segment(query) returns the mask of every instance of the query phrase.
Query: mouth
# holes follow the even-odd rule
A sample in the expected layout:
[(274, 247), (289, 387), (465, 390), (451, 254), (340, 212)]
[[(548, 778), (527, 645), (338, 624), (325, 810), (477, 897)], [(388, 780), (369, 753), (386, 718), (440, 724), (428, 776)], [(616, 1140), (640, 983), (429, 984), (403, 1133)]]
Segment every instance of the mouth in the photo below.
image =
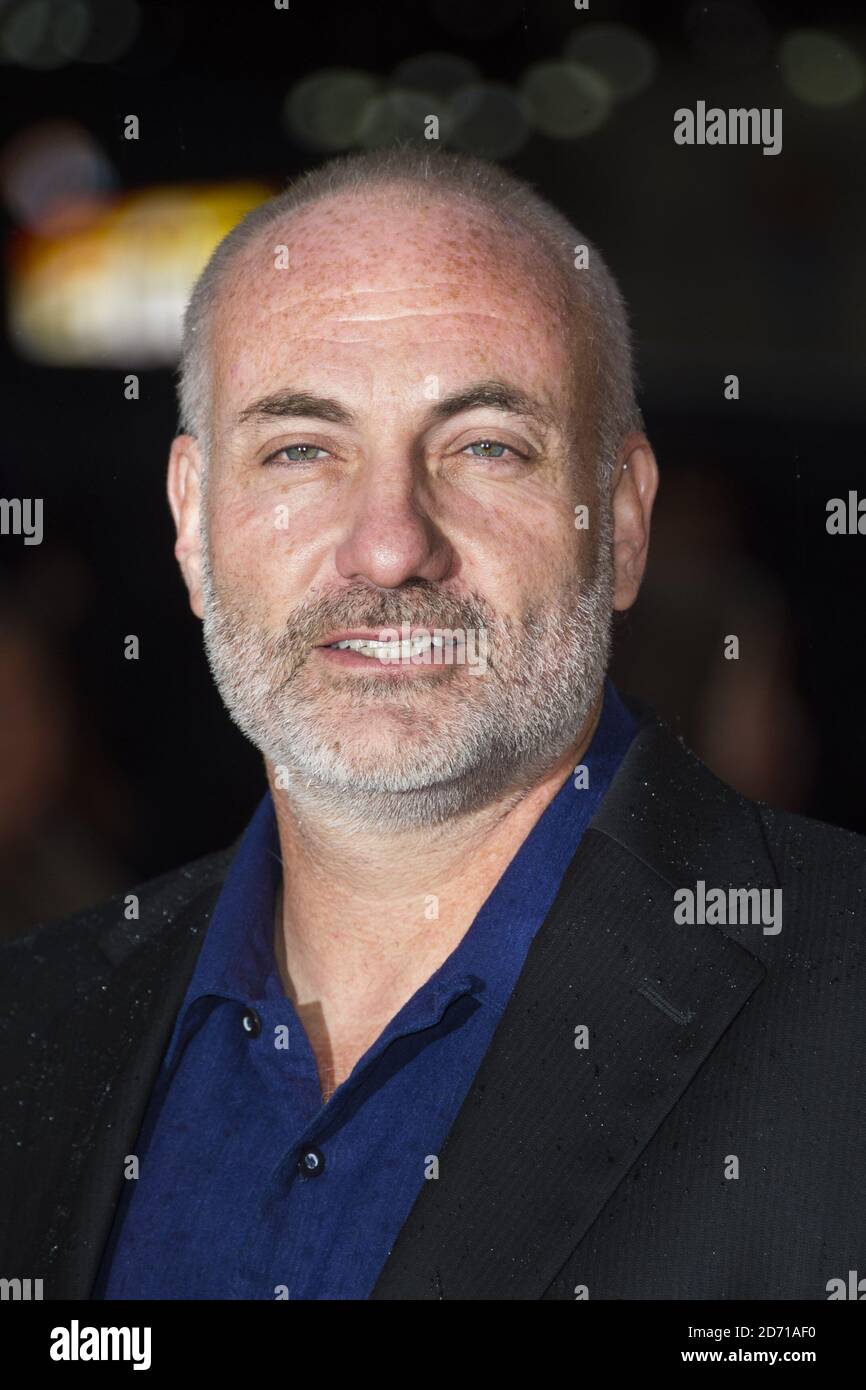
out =
[(400, 637), (391, 637), (397, 628), (362, 629), (332, 633), (314, 649), (333, 663), (358, 668), (379, 669), (386, 673), (405, 673), (421, 667), (443, 669), (445, 663), (443, 658), (450, 645), (450, 633), (447, 638), (434, 629), (416, 628), (403, 624)]

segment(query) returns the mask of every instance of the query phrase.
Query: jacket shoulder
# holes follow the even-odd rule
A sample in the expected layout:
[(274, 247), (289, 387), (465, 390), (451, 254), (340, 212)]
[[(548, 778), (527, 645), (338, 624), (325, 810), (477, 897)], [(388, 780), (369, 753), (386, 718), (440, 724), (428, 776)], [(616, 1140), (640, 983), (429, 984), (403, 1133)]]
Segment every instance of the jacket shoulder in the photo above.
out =
[(819, 875), (827, 879), (835, 878), (842, 887), (848, 882), (853, 892), (866, 887), (866, 837), (856, 832), (802, 815), (781, 810), (759, 802), (752, 802), (761, 825), (768, 849), (782, 877)]
[[(87, 991), (99, 976), (108, 973), (121, 957), (153, 936), (196, 896), (222, 883), (236, 847), (236, 843), (120, 891), (103, 901), (56, 920), (36, 924), (30, 931), (0, 946), (0, 1035), (11, 1025), (23, 1009), (33, 1009), (41, 998), (54, 1009), (62, 1002), (71, 1007), (80, 993)], [(137, 917), (128, 921), (127, 914), (131, 897), (138, 900)]]

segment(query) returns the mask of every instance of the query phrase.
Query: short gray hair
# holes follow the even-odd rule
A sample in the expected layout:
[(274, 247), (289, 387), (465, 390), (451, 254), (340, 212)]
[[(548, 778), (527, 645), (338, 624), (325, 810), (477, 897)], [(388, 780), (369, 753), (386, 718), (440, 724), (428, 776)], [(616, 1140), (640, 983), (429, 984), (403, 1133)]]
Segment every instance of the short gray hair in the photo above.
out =
[[(494, 214), (507, 232), (530, 238), (549, 265), (559, 304), (571, 317), (573, 331), (580, 329), (595, 376), (594, 445), (600, 480), (610, 480), (621, 443), (630, 431), (644, 431), (644, 422), (636, 397), (637, 383), (628, 317), (623, 297), (599, 250), (565, 216), (523, 180), (498, 165), (476, 156), (409, 145), (395, 146), (336, 157), (296, 178), (284, 191), (251, 210), (217, 246), (195, 284), (185, 313), (178, 383), (180, 431), (198, 436), (207, 455), (210, 427), (208, 327), (223, 279), (235, 257), (266, 229), (311, 204), (339, 194), (358, 194), (387, 185), (403, 185), (409, 197), (431, 192), (472, 201)], [(587, 267), (575, 270), (576, 247), (587, 247)]]

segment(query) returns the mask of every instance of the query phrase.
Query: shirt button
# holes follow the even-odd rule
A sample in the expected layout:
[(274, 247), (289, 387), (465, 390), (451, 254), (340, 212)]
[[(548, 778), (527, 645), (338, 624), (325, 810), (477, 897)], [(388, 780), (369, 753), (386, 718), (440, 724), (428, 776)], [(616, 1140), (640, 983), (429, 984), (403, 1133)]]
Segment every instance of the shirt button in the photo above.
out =
[(252, 1008), (245, 1011), (242, 1020), (242, 1025), (246, 1033), (252, 1037), (258, 1036), (261, 1031), (261, 1021), (257, 1013)]
[(324, 1170), (325, 1163), (324, 1156), (320, 1150), (311, 1147), (302, 1154), (298, 1164), (298, 1169), (301, 1175), (306, 1178), (319, 1177)]

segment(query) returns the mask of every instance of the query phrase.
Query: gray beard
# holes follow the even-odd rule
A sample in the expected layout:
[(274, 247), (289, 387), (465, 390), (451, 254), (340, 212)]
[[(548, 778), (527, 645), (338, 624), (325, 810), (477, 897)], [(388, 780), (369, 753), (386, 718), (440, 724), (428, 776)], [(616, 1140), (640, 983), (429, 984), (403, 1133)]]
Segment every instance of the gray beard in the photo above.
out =
[[(429, 829), (532, 786), (576, 742), (600, 694), (610, 653), (613, 581), (609, 518), (588, 581), (569, 574), (545, 606), (528, 610), (519, 624), (496, 615), (479, 595), (458, 598), (425, 582), (386, 592), (361, 584), (298, 604), (280, 633), (266, 629), (244, 601), (220, 594), (214, 581), (204, 526), (202, 537), (203, 636), (211, 672), (232, 720), (274, 768), (276, 778), (297, 813), (322, 817), (346, 831)], [(309, 650), (331, 630), (398, 628), (405, 622), (429, 628), (487, 632), (488, 655), (485, 673), (471, 676), (463, 665), (449, 671), (394, 680), (355, 671), (320, 672), (308, 663)]]

